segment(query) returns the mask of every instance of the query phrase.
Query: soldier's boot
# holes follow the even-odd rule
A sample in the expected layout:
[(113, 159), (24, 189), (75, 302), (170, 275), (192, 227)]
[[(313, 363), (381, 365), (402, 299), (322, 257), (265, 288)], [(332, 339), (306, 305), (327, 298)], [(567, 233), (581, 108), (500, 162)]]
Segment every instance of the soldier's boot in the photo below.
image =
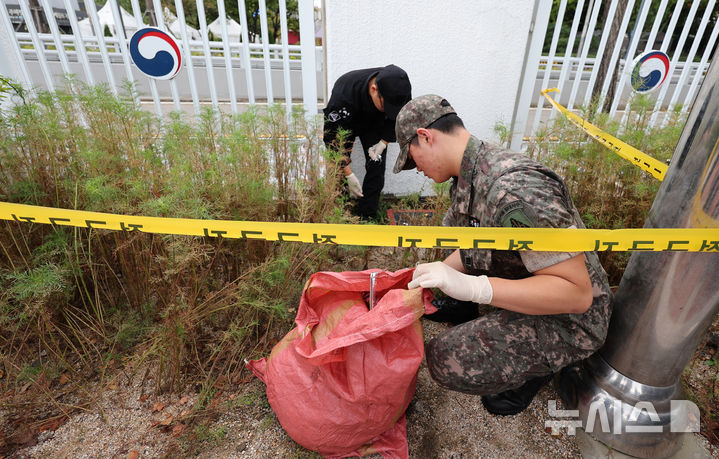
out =
[(423, 316), (431, 321), (440, 322), (449, 322), (456, 325), (473, 320), (479, 317), (479, 311), (476, 303), (469, 301), (460, 301), (453, 298), (447, 297), (432, 300), (432, 304), (438, 309), (435, 313)]
[(485, 395), (481, 397), (482, 405), (491, 413), (497, 415), (515, 415), (525, 410), (530, 404), (537, 392), (547, 383), (552, 379), (553, 375), (547, 375), (531, 379), (521, 386), (515, 389), (511, 389), (497, 394)]

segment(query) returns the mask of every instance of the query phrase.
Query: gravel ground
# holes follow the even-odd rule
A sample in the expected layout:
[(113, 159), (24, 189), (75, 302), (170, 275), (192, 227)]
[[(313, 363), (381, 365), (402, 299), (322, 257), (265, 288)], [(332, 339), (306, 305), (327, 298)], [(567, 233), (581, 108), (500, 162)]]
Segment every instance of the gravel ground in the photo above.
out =
[[(544, 421), (548, 419), (547, 401), (559, 399), (553, 387), (544, 387), (526, 411), (517, 416), (499, 417), (488, 414), (481, 404), (479, 397), (444, 390), (433, 382), (424, 363), (419, 371), (415, 396), (407, 411), (407, 429), (410, 458), (541, 458), (582, 457), (576, 438), (563, 433), (555, 436), (545, 432)], [(45, 431), (35, 446), (18, 451), (10, 457), (25, 458), (68, 457), (78, 458), (115, 457), (119, 458), (158, 457), (166, 454), (170, 445), (181, 445), (184, 427), (178, 419), (187, 414), (198, 398), (198, 394), (151, 396), (154, 382), (138, 372), (130, 382), (124, 377), (103, 387), (102, 409), (76, 415), (55, 431)], [(195, 445), (201, 458), (271, 458), (282, 457), (307, 458), (320, 456), (299, 446), (284, 432), (267, 402), (262, 382), (254, 378), (248, 382), (234, 386), (236, 390), (223, 392), (217, 397), (222, 415), (218, 418), (201, 444)], [(423, 320), (426, 341), (439, 332), (446, 326)], [(697, 436), (711, 456), (719, 458), (719, 451), (711, 447), (705, 439)]]
[[(200, 396), (196, 393), (155, 396), (154, 383), (141, 368), (131, 380), (122, 375), (97, 390), (103, 393), (100, 408), (72, 416), (69, 421), (54, 431), (43, 432), (37, 444), (13, 453), (12, 458), (42, 458), (51, 457), (96, 458), (179, 457), (191, 445), (201, 458), (316, 458), (322, 457), (299, 446), (283, 430), (267, 401), (263, 384), (255, 377), (217, 395), (217, 409), (221, 414), (209, 429), (196, 437), (194, 445), (187, 444), (187, 431), (182, 423)], [(409, 455), (413, 458), (542, 458), (581, 457), (578, 439), (563, 432), (556, 436), (545, 432), (545, 421), (551, 419), (548, 414), (548, 401), (560, 399), (552, 386), (543, 388), (526, 411), (516, 416), (500, 417), (490, 415), (481, 404), (480, 397), (448, 391), (435, 385), (424, 363), (419, 371), (415, 395), (406, 412)], [(417, 261), (426, 261), (432, 252), (420, 250), (418, 259), (406, 259), (404, 252), (393, 250), (368, 250), (364, 265), (348, 269), (364, 269), (378, 267), (392, 270)], [(448, 326), (422, 320), (426, 342)], [(703, 436), (694, 436), (712, 458), (719, 458), (719, 449), (711, 447)], [(691, 371), (697, 374), (696, 385), (701, 388), (706, 380), (698, 373), (714, 367), (699, 365)]]

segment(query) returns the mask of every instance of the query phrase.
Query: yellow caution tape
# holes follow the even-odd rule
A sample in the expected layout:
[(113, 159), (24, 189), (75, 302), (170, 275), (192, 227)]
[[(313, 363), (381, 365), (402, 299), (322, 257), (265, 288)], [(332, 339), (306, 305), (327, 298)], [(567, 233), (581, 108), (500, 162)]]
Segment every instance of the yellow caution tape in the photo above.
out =
[(467, 227), (439, 227), (296, 223), (206, 220), (121, 215), (44, 207), (0, 202), (0, 219), (16, 221), (129, 232), (137, 231), (151, 233), (329, 244), (372, 246), (437, 248), (455, 249), (460, 248), (577, 252), (586, 251), (672, 251), (719, 252), (719, 228), (645, 229), (596, 230), (580, 229)]
[(592, 137), (620, 156), (646, 171), (659, 180), (663, 180), (667, 170), (668, 166), (611, 135), (603, 131), (567, 109), (551, 98), (547, 93), (560, 91), (556, 88), (542, 90), (541, 93), (550, 103), (562, 113), (571, 121)]

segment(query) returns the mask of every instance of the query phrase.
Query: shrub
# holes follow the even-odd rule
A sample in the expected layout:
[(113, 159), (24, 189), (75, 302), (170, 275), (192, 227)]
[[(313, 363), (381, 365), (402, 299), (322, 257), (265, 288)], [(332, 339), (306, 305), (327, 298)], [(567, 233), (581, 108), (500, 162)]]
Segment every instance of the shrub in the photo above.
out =
[[(40, 349), (78, 379), (102, 375), (108, 354), (127, 361), (130, 369), (150, 361), (158, 391), (184, 387), (188, 383), (214, 381), (220, 377), (235, 378), (243, 371), (243, 360), (267, 350), (290, 326), (288, 309), (299, 300), (303, 281), (331, 256), (343, 256), (335, 247), (308, 244), (128, 233), (2, 221), (0, 229), (0, 366), (8, 372), (0, 381), (3, 392), (17, 385)], [(346, 214), (340, 194), (338, 166), (332, 154), (324, 151), (318, 124), (307, 121), (302, 110), (288, 114), (279, 106), (250, 110), (235, 117), (207, 110), (194, 120), (176, 113), (165, 123), (135, 106), (131, 93), (116, 98), (105, 86), (83, 87), (75, 82), (67, 90), (40, 94), (0, 114), (0, 201), (127, 214), (194, 218), (296, 222), (343, 222)]]

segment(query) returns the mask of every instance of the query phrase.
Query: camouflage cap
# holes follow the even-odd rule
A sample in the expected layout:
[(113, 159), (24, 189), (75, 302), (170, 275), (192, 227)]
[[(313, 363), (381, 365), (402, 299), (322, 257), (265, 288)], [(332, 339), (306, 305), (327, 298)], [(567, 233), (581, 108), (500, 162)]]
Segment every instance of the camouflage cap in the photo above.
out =
[(398, 173), (403, 170), (407, 170), (416, 167), (414, 160), (407, 161), (409, 150), (409, 146), (416, 133), (417, 129), (421, 128), (425, 128), (430, 125), (438, 119), (448, 114), (456, 113), (447, 100), (440, 96), (431, 94), (418, 97), (410, 101), (402, 108), (397, 116), (395, 127), (396, 139), (400, 146), (400, 152), (394, 167), (393, 172)]

